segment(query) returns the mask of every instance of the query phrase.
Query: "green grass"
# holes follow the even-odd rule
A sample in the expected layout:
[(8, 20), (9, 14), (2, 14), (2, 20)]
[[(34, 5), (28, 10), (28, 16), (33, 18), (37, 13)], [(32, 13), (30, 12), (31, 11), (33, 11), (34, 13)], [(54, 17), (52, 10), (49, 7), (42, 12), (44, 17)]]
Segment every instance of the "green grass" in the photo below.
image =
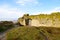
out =
[(6, 36), (6, 40), (60, 40), (60, 28), (48, 27), (30, 27), (26, 26), (28, 27), (20, 27), (14, 28), (8, 32), (7, 32)]

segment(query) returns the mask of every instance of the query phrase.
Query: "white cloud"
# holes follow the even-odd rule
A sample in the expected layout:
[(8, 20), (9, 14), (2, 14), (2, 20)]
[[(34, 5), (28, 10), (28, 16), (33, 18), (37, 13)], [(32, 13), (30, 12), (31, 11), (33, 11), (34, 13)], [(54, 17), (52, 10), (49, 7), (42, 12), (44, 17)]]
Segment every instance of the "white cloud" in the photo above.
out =
[(24, 14), (20, 9), (16, 8), (12, 8), (8, 5), (3, 5), (1, 6), (0, 7), (0, 18), (18, 18), (20, 15), (20, 17)]
[(60, 7), (56, 7), (53, 11), (58, 12), (60, 12)]
[(38, 1), (36, 0), (18, 0), (15, 2), (21, 5), (29, 4), (30, 3), (34, 4), (38, 4)]
[(57, 7), (55, 8), (50, 11), (43, 12), (49, 14), (53, 12), (60, 12), (60, 7)]
[(56, 12), (60, 12), (60, 7), (57, 7), (53, 9), (52, 10), (47, 12), (48, 13)]
[(36, 15), (41, 13), (42, 14), (51, 14), (53, 12), (60, 12), (60, 7), (57, 7), (49, 11), (48, 9), (48, 11), (38, 12), (34, 12), (33, 15)]

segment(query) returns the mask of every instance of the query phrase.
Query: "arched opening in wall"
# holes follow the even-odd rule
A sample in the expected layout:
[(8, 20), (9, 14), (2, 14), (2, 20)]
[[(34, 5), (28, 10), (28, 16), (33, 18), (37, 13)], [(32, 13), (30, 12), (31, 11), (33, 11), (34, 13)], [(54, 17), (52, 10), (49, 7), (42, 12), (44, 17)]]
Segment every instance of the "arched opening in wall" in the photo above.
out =
[(25, 19), (25, 25), (27, 26), (31, 26), (31, 20), (33, 19), (27, 18), (29, 19)]
[(29, 25), (29, 19), (25, 19), (25, 24), (26, 26)]

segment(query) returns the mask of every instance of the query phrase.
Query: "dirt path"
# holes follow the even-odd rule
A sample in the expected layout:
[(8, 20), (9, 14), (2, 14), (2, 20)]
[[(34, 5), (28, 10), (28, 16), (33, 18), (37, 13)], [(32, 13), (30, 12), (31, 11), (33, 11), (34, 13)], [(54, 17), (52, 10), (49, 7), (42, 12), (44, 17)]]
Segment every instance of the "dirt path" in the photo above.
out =
[(6, 32), (0, 33), (0, 40), (5, 40), (6, 33), (10, 30), (14, 28), (18, 28), (16, 27), (18, 26), (14, 27), (5, 31)]
[(0, 40), (4, 40), (7, 32), (13, 28), (9, 29), (2, 33), (0, 33)]

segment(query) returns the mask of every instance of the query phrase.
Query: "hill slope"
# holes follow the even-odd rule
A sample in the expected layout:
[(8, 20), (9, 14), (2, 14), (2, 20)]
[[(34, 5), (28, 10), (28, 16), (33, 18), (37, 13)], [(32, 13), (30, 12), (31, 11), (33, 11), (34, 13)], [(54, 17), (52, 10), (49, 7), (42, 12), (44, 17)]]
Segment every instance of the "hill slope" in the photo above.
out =
[(51, 28), (47, 27), (17, 27), (19, 28), (15, 28), (9, 31), (6, 35), (6, 39), (9, 40), (60, 40), (60, 28), (55, 28), (49, 27)]

